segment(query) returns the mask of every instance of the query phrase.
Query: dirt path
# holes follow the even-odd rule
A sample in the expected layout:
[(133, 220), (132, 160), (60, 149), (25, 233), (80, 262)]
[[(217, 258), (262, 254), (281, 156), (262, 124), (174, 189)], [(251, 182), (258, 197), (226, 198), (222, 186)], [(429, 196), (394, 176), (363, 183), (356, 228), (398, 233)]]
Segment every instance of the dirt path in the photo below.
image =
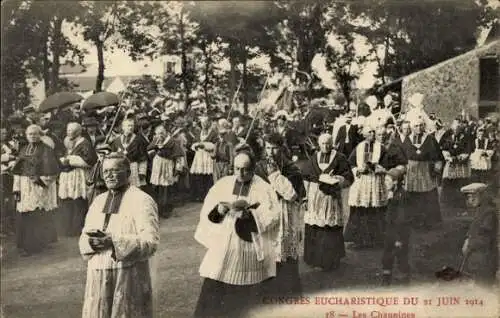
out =
[[(43, 254), (29, 257), (19, 257), (11, 242), (4, 245), (7, 251), (2, 265), (1, 286), (3, 317), (23, 318), (44, 317), (57, 318), (80, 317), (85, 281), (85, 265), (78, 252), (77, 238), (62, 238), (54, 247)], [(160, 247), (156, 257), (157, 269), (158, 303), (156, 307), (158, 317), (188, 317), (193, 313), (201, 285), (201, 280), (198, 274), (198, 268), (204, 253), (203, 248), (193, 240), (193, 233), (198, 220), (199, 204), (189, 204), (178, 211), (179, 217), (162, 221)], [(443, 265), (456, 264), (468, 220), (455, 220), (446, 222), (444, 227), (428, 233), (414, 233), (412, 241), (412, 265), (414, 269), (414, 282), (433, 280), (434, 271)], [(348, 249), (347, 256), (339, 269), (332, 273), (316, 271), (301, 263), (301, 279), (304, 291), (310, 293), (328, 289), (368, 286), (378, 286), (381, 254), (381, 250), (353, 251)]]

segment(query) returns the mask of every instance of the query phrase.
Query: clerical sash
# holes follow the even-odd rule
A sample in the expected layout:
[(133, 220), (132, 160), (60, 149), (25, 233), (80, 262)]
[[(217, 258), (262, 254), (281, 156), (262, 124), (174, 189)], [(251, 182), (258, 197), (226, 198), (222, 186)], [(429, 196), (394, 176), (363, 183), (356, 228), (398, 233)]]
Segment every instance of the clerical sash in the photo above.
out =
[[(365, 161), (365, 147), (367, 143), (368, 142), (364, 141), (356, 148), (356, 164), (358, 168), (362, 168), (366, 162)], [(380, 159), (381, 155), (382, 144), (381, 143), (376, 141), (373, 145), (373, 149), (372, 153), (371, 158), (368, 162), (374, 163), (378, 163)]]
[(484, 141), (483, 147), (480, 147), (479, 140), (480, 139), (476, 138), (475, 143), (475, 150), (487, 150), (489, 139), (483, 139)]

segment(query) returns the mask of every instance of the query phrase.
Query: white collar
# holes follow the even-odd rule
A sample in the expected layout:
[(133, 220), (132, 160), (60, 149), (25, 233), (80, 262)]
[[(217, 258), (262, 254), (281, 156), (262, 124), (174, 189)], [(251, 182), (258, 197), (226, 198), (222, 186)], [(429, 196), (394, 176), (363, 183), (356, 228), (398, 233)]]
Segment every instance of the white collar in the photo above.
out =
[[(367, 141), (363, 141), (357, 146), (356, 151), (356, 164), (358, 168), (361, 168), (365, 163), (364, 159), (365, 147)], [(373, 149), (371, 159), (370, 157), (370, 162), (373, 163), (379, 163), (381, 157), (382, 145), (379, 141), (375, 141), (373, 145)]]
[(414, 139), (415, 136), (417, 136), (413, 133), (411, 133), (410, 138), (411, 143), (415, 146), (415, 147), (420, 148), (421, 146), (425, 141), (427, 137), (427, 134), (424, 132), (421, 137), (421, 143), (419, 144), (415, 144), (413, 143)]
[(334, 159), (337, 153), (334, 149), (330, 152), (329, 161), (328, 163), (321, 163), (320, 161), (322, 153), (323, 152), (318, 152), (317, 155), (317, 159), (318, 165), (323, 172), (331, 163)]
[[(483, 149), (480, 150), (486, 150), (488, 146), (489, 139), (483, 137), (484, 142)], [(475, 141), (475, 147), (476, 149), (480, 149), (479, 146), (479, 138), (476, 138)]]

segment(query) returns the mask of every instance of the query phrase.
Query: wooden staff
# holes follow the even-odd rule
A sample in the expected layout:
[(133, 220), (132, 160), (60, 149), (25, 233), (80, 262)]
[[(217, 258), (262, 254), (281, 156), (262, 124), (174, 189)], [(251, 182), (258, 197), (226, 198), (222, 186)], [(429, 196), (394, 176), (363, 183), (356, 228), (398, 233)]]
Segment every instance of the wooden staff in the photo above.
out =
[(242, 78), (241, 78), (238, 85), (237, 89), (232, 99), (231, 107), (228, 113), (227, 121), (228, 120), (230, 119), (230, 115), (235, 105), (236, 99), (239, 93), (240, 88), (242, 84)]
[(109, 139), (110, 138), (117, 121), (119, 115), (124, 105), (124, 104), (122, 101), (124, 95), (129, 85), (130, 81), (130, 78), (129, 81), (128, 80), (124, 90), (121, 93), (121, 95), (118, 99), (120, 103), (120, 105), (118, 108), (116, 113), (109, 131), (104, 142), (105, 144), (108, 143)]
[(359, 94), (357, 94), (356, 99), (356, 118), (358, 117), (359, 113), (360, 102), (358, 101), (360, 101), (359, 96)]
[(267, 86), (271, 73), (268, 73), (266, 80), (263, 87), (259, 98), (259, 102), (257, 108), (257, 112), (252, 120), (251, 124), (247, 133), (247, 135), (245, 139), (245, 143), (247, 142), (253, 128), (255, 121), (257, 118), (261, 110), (260, 109), (261, 105), (265, 90)]
[[(98, 161), (96, 163), (93, 167), (87, 183), (89, 187), (89, 191), (88, 202), (91, 203), (96, 195), (96, 185), (99, 179), (99, 173), (101, 169), (103, 159), (99, 157)], [(120, 105), (118, 108), (109, 131), (104, 141), (104, 145), (108, 143), (112, 133), (117, 121), (118, 116), (120, 112), (123, 107), (122, 99), (125, 92), (130, 82), (130, 78), (126, 85), (124, 90), (121, 94), (118, 99), (120, 103)]]

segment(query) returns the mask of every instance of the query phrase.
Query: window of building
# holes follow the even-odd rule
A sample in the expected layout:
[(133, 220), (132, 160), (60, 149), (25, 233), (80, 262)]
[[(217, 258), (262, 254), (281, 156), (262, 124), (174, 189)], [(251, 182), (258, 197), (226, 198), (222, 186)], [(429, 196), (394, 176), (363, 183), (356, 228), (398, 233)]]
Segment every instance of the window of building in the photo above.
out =
[(495, 56), (491, 57), (485, 57), (480, 59), (480, 73), (478, 114), (480, 118), (483, 118), (499, 111), (500, 95), (499, 66), (500, 68), (498, 57)]
[(480, 89), (479, 96), (480, 104), (488, 104), (492, 102), (497, 103), (500, 98), (499, 65), (498, 57), (487, 57), (480, 59)]

